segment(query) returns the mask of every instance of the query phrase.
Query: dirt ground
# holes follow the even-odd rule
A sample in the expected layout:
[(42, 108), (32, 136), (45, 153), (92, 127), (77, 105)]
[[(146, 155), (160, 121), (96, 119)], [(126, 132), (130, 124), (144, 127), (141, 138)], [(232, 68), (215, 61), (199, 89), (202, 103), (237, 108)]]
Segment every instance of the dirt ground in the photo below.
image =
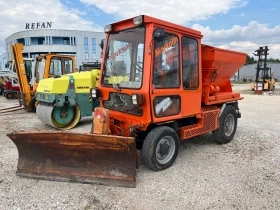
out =
[[(234, 84), (233, 89), (241, 92), (244, 99), (239, 104), (242, 115), (238, 122), (238, 128), (234, 139), (228, 145), (217, 145), (213, 140), (211, 135), (207, 134), (187, 141), (181, 144), (178, 157), (173, 166), (165, 171), (157, 172), (150, 171), (143, 164), (137, 172), (137, 188), (125, 188), (88, 184), (46, 181), (22, 178), (16, 176), (18, 155), (16, 147), (6, 134), (15, 131), (22, 130), (26, 131), (55, 130), (41, 123), (37, 118), (35, 113), (28, 113), (23, 110), (0, 116), (0, 209), (6, 210), (35, 209), (122, 209), (142, 210), (173, 209), (266, 209), (280, 209), (280, 130), (280, 98), (279, 83), (274, 96), (264, 95), (253, 95), (248, 89), (250, 85), (242, 85)], [(91, 127), (91, 117), (85, 119), (75, 128), (70, 132), (89, 132)], [(16, 105), (18, 101), (8, 101), (0, 95), (0, 108)]]

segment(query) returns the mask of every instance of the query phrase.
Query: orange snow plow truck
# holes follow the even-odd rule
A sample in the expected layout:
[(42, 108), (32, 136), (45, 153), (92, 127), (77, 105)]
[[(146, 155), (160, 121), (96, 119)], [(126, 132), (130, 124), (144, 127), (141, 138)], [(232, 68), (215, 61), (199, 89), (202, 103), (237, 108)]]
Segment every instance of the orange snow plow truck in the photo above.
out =
[(212, 132), (214, 140), (221, 144), (230, 142), (234, 137), (237, 126), (237, 119), (241, 117), (237, 102), (242, 99), (239, 93), (233, 93), (230, 78), (245, 64), (246, 54), (205, 45), (201, 44), (202, 34), (198, 31), (151, 17), (142, 15), (105, 26), (106, 40), (99, 45), (103, 48), (103, 59), (99, 83), (97, 88), (91, 89), (91, 99), (100, 101), (100, 107), (94, 109), (92, 130), (87, 133), (59, 132), (19, 132), (7, 134), (17, 147), (19, 155), (17, 174), (25, 177), (51, 180), (70, 181), (132, 187), (136, 187), (136, 174), (141, 158), (143, 163), (152, 170), (159, 171), (171, 167), (177, 156), (180, 142), (205, 133)]

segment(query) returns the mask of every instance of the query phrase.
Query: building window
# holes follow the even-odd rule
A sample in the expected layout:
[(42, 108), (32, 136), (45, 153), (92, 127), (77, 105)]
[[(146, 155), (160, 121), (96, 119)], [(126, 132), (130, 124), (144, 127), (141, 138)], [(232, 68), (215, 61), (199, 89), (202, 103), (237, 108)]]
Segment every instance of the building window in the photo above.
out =
[(70, 37), (60, 37), (56, 36), (58, 37), (53, 36), (52, 38), (50, 35), (49, 39), (49, 43), (52, 45), (70, 45)]
[(29, 37), (25, 37), (24, 40), (24, 45), (30, 45), (31, 41), (31, 38)]
[(45, 38), (38, 38), (38, 45), (42, 45), (45, 44)]
[(73, 37), (73, 45), (76, 45), (76, 39), (77, 38)]
[(84, 50), (88, 52), (88, 38), (86, 36), (84, 39)]
[(20, 38), (22, 39), (17, 39), (17, 43), (21, 43), (21, 44), (25, 45), (25, 41), (24, 38)]
[(84, 48), (85, 56), (85, 60), (88, 60), (89, 58), (88, 44), (88, 38), (86, 37), (84, 37)]
[(70, 41), (69, 37), (64, 37), (63, 40), (63, 45), (70, 45)]
[(41, 45), (45, 44), (45, 37), (31, 37), (30, 40), (31, 41), (30, 45)]
[(96, 38), (92, 38), (92, 59), (95, 60), (96, 60)]

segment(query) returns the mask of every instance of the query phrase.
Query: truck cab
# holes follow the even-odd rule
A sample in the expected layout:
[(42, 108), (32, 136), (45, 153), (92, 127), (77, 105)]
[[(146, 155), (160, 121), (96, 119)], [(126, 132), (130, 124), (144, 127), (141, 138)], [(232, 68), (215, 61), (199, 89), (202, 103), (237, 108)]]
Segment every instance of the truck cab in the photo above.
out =
[[(226, 97), (224, 93), (222, 98), (229, 101), (236, 96), (236, 99), (240, 99), (240, 95), (233, 95), (231, 90), (230, 79), (235, 72), (237, 67), (243, 66), (244, 54), (240, 53), (235, 55), (238, 60), (234, 63), (230, 64), (229, 51), (225, 51), (225, 56), (224, 61), (214, 60), (214, 56), (219, 56), (219, 60), (222, 55), (212, 55), (211, 51), (217, 50), (211, 46), (201, 45), (202, 36), (201, 32), (170, 23), (147, 16), (139, 16), (132, 19), (122, 21), (116, 24), (108, 25), (104, 28), (107, 35), (103, 61), (101, 82), (98, 88), (101, 95), (101, 105), (110, 111), (110, 116), (118, 125), (111, 125), (112, 132), (118, 132), (130, 126), (137, 126), (137, 129), (146, 130), (149, 126), (161, 123), (172, 122), (186, 118), (195, 123), (200, 119), (203, 112), (202, 107), (206, 104), (213, 104), (209, 98), (213, 92), (220, 92), (228, 93)], [(106, 78), (114, 76), (125, 76), (128, 80), (114, 81), (108, 85)], [(220, 104), (224, 101), (215, 100), (215, 104)], [(128, 129), (125, 135), (130, 135)], [(212, 93), (207, 92), (210, 88)]]
[[(164, 122), (177, 119), (188, 116), (195, 116), (201, 113), (201, 94), (202, 92), (200, 56), (201, 40), (202, 36), (200, 32), (178, 26), (171, 27), (160, 21), (154, 22), (152, 18), (145, 16), (139, 16), (121, 25), (111, 25), (107, 26), (107, 43), (104, 56), (103, 69), (100, 88), (102, 95), (102, 105), (111, 111), (116, 118), (123, 118), (120, 116), (125, 116), (137, 125), (141, 125), (141, 129), (146, 129), (149, 124)], [(125, 76), (129, 78), (129, 81), (115, 81), (111, 84), (106, 83), (106, 78), (113, 76)], [(113, 29), (119, 31), (115, 33)]]

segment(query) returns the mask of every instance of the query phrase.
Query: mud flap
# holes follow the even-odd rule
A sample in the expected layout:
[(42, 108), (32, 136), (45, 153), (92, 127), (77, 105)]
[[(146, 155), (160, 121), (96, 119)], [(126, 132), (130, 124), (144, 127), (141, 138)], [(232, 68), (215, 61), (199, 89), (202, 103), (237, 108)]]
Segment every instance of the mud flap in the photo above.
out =
[(135, 187), (136, 183), (136, 146), (134, 138), (108, 135), (84, 134), (79, 133), (57, 132), (53, 133), (49, 132), (44, 133), (40, 132), (34, 133), (20, 132), (18, 133), (11, 133), (6, 135), (15, 143), (18, 150), (19, 155), (17, 171), (17, 175), (25, 177), (61, 181), (69, 181), (87, 183), (95, 183), (114, 186)]

